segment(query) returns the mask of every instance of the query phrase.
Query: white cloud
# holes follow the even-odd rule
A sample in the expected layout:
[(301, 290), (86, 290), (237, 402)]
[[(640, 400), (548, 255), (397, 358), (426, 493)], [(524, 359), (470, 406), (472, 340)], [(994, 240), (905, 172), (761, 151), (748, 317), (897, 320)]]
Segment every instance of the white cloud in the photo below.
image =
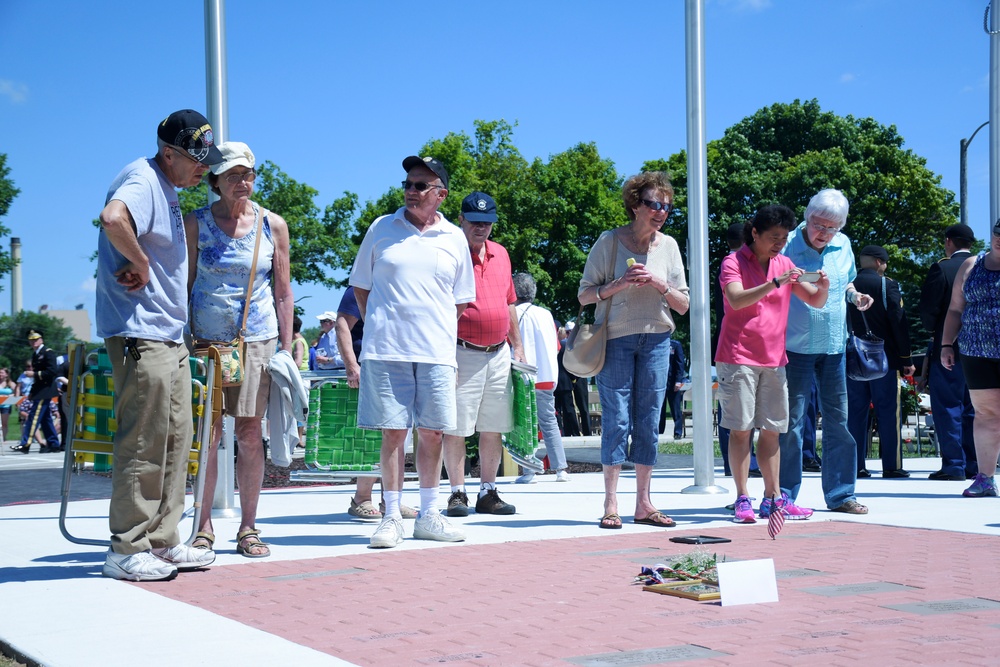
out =
[(736, 12), (760, 12), (770, 8), (772, 4), (772, 0), (719, 0), (719, 3), (724, 6), (730, 8)]
[(848, 84), (854, 82), (857, 78), (855, 74), (849, 72), (841, 75), (839, 79), (840, 83)]
[(84, 280), (79, 289), (84, 292), (91, 293), (96, 293), (96, 279), (92, 276)]
[(25, 102), (28, 96), (28, 88), (26, 84), (4, 79), (0, 79), (0, 95), (5, 96), (13, 103), (17, 104)]

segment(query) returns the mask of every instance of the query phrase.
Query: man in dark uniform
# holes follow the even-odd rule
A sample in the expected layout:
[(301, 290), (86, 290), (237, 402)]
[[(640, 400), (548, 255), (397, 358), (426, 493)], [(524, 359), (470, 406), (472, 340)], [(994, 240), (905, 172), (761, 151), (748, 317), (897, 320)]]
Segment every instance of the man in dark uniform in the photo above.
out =
[(55, 381), (58, 376), (58, 366), (57, 355), (52, 349), (45, 346), (43, 336), (32, 329), (28, 336), (28, 341), (34, 350), (32, 360), (35, 376), (29, 395), (33, 405), (22, 427), (20, 445), (13, 449), (25, 454), (29, 453), (31, 437), (40, 426), (47, 443), (40, 448), (41, 453), (60, 452), (62, 448), (52, 419), (51, 406), (51, 399), (57, 396)]
[(677, 339), (670, 339), (671, 352), (667, 380), (667, 384), (664, 402), (662, 406), (659, 421), (659, 434), (666, 433), (666, 411), (669, 406), (674, 425), (673, 430), (673, 439), (679, 439), (684, 436), (683, 398), (684, 392), (680, 390), (681, 386), (689, 380), (686, 368), (686, 361), (682, 344)]
[(847, 380), (848, 406), (848, 427), (858, 446), (859, 477), (870, 476), (864, 464), (867, 452), (869, 405), (873, 406), (877, 417), (883, 478), (909, 478), (909, 473), (902, 468), (901, 416), (899, 374), (912, 377), (914, 369), (910, 356), (909, 332), (898, 283), (883, 276), (888, 262), (888, 252), (880, 246), (870, 245), (864, 247), (860, 254), (860, 271), (853, 282), (857, 290), (874, 297), (874, 304), (864, 315), (855, 307), (848, 308), (851, 325), (856, 333), (865, 332), (866, 326), (877, 337), (883, 340), (890, 370), (881, 378), (869, 381)]
[(974, 410), (961, 366), (957, 364), (949, 371), (940, 364), (940, 350), (943, 328), (949, 305), (955, 278), (963, 262), (971, 256), (970, 248), (975, 239), (974, 233), (968, 225), (959, 224), (948, 227), (945, 232), (945, 257), (931, 267), (922, 288), (919, 310), (924, 327), (933, 332), (933, 342), (929, 352), (929, 374), (928, 382), (934, 426), (942, 457), (941, 469), (929, 475), (929, 479), (957, 481), (974, 477), (978, 471), (973, 434)]

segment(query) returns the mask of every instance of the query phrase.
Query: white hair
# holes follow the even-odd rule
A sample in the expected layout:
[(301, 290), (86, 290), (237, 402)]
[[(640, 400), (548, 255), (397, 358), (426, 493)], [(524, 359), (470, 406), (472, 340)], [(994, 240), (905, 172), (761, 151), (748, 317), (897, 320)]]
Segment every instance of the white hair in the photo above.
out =
[(823, 189), (811, 198), (805, 212), (805, 218), (807, 222), (814, 216), (836, 223), (842, 228), (846, 223), (849, 210), (849, 203), (847, 199), (838, 189)]

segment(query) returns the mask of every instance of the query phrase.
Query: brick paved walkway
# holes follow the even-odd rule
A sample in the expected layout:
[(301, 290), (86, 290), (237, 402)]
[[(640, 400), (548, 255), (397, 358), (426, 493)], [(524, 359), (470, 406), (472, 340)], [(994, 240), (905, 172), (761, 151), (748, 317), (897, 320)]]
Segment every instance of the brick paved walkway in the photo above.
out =
[[(1000, 595), (993, 556), (997, 537), (836, 521), (788, 522), (776, 542), (766, 536), (766, 524), (712, 528), (710, 533), (733, 539), (712, 549), (733, 559), (773, 558), (778, 573), (779, 603), (729, 607), (648, 593), (629, 583), (641, 564), (652, 564), (695, 547), (668, 542), (668, 537), (700, 531), (643, 532), (491, 545), (459, 545), (438, 549), (377, 551), (357, 555), (216, 567), (180, 577), (169, 585), (135, 585), (360, 665), (625, 665), (668, 664), (679, 658), (693, 664), (745, 665), (855, 665), (877, 660), (879, 667), (895, 665), (996, 665), (995, 648), (1000, 645)], [(932, 604), (922, 613), (905, 605)]]

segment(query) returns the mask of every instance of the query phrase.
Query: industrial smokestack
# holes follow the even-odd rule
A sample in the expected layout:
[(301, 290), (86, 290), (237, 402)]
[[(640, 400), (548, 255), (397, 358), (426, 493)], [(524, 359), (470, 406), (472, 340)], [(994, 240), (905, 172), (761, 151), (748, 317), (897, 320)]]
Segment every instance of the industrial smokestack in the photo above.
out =
[(13, 264), (11, 275), (11, 316), (15, 315), (21, 311), (23, 301), (22, 296), (21, 265), (21, 243), (19, 238), (13, 237), (11, 239), (10, 253)]

